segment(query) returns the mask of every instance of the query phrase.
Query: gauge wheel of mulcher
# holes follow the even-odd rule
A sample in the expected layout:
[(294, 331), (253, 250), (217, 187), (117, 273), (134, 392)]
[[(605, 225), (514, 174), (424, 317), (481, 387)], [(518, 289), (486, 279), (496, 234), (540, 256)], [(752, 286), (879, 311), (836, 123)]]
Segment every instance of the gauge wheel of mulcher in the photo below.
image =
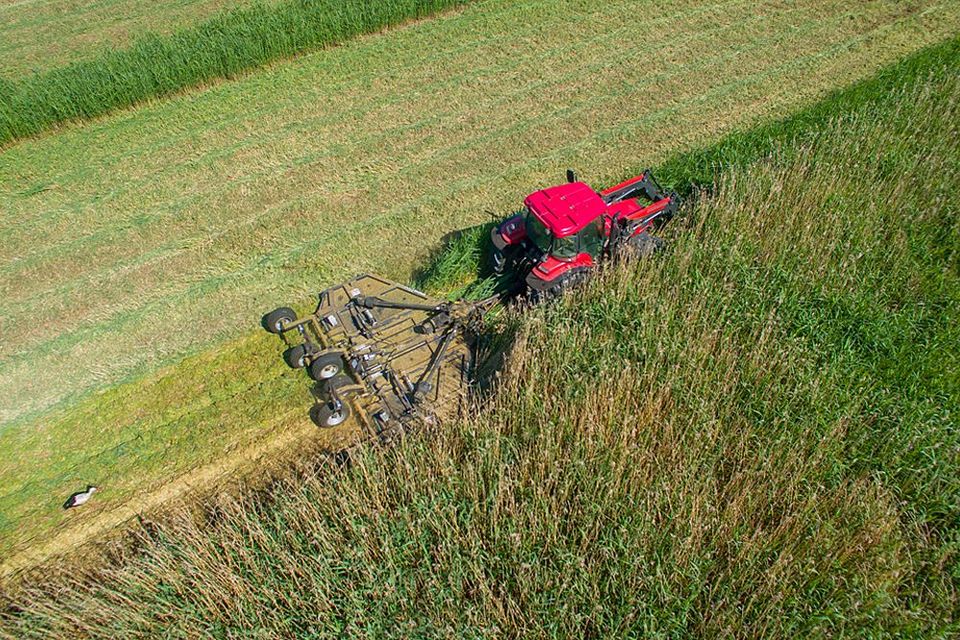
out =
[(305, 345), (296, 345), (289, 348), (283, 352), (283, 358), (287, 365), (294, 369), (299, 369), (306, 366), (307, 358), (307, 350)]
[(261, 323), (264, 329), (271, 333), (278, 334), (283, 333), (283, 326), (296, 320), (296, 314), (293, 309), (286, 307), (281, 307), (263, 316)]
[(311, 378), (317, 381), (327, 380), (336, 376), (344, 371), (344, 362), (343, 358), (340, 354), (332, 353), (326, 353), (315, 358), (311, 363), (309, 367), (309, 374)]
[(310, 412), (310, 416), (313, 422), (318, 426), (324, 428), (332, 428), (338, 426), (347, 420), (351, 414), (351, 410), (349, 404), (345, 403), (340, 403), (340, 409), (336, 409), (332, 403), (322, 403), (314, 405)]

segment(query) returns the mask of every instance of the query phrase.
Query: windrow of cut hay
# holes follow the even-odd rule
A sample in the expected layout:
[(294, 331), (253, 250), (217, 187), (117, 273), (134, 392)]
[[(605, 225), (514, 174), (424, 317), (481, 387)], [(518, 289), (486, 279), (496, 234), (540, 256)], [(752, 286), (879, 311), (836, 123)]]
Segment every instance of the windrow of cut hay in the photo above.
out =
[(960, 574), (958, 558), (960, 415), (960, 165), (960, 81), (952, 66), (939, 66), (921, 83), (893, 90), (885, 110), (861, 109), (753, 165), (728, 172), (675, 224), (670, 251), (655, 260), (610, 269), (584, 290), (513, 321), (517, 340), (495, 396), (469, 420), (406, 439), (395, 448), (359, 450), (348, 469), (281, 491), (270, 506), (245, 498), (221, 506), (212, 522), (200, 526), (189, 518), (145, 537), (145, 555), (129, 564), (19, 594), (4, 616), (5, 632), (18, 637), (141, 635), (303, 637), (359, 635), (378, 637), (835, 637), (936, 636), (955, 628)]
[(220, 78), (230, 78), (255, 67), (319, 47), (340, 43), (359, 34), (367, 33), (463, 4), (466, 0), (326, 0), (313, 1), (285, 0), (280, 3), (259, 3), (225, 12), (166, 36), (146, 35), (127, 49), (105, 51), (90, 59), (40, 73), (15, 81), (0, 79), (0, 145), (41, 132), (66, 121), (88, 118)]

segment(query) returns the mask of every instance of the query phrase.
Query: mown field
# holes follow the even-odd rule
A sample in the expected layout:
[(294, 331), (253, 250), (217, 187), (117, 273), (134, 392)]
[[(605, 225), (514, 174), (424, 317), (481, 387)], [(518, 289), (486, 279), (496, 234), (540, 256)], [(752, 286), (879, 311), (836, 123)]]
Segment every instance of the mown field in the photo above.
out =
[[(244, 2), (168, 33), (145, 33), (130, 43), (100, 50), (74, 62), (11, 80), (0, 79), (0, 147), (69, 123), (93, 118), (130, 106), (238, 76), (268, 64), (327, 46), (337, 45), (361, 34), (372, 33), (462, 5), (464, 0), (384, 0), (372, 3), (366, 0), (270, 0), (266, 2)], [(160, 5), (158, 14), (177, 15), (177, 7)], [(185, 19), (179, 15), (173, 24)]]
[[(57, 545), (103, 515), (165, 485), (171, 478), (297, 423), (304, 390), (298, 378), (281, 375), (274, 344), (250, 333), (263, 311), (287, 300), (306, 306), (312, 293), (337, 279), (367, 269), (406, 279), (444, 233), (509, 211), (529, 189), (555, 181), (569, 164), (597, 185), (748, 124), (779, 116), (957, 29), (960, 12), (951, 4), (809, 2), (786, 5), (671, 3), (650, 16), (645, 27), (659, 39), (635, 37), (635, 27), (619, 19), (636, 4), (537, 2), (483, 2), (457, 13), (315, 54), (230, 83), (16, 145), (0, 155), (0, 212), (4, 261), (0, 269), (0, 398), (2, 402), (0, 547), (9, 562), (33, 544)], [(106, 485), (95, 506), (68, 519), (58, 508), (63, 496), (90, 480)], [(158, 367), (217, 344), (222, 346), (158, 371)]]
[(730, 160), (716, 182), (670, 229), (671, 249), (658, 258), (609, 270), (585, 289), (506, 323), (516, 331), (515, 344), (496, 396), (468, 420), (407, 439), (395, 448), (359, 450), (349, 468), (279, 490), (272, 504), (251, 497), (221, 504), (213, 520), (201, 525), (189, 517), (144, 534), (144, 555), (125, 566), (65, 578), (17, 595), (3, 622), (10, 637), (111, 636), (402, 637), (949, 637), (957, 632), (960, 603), (960, 211), (960, 83), (957, 44), (846, 111), (835, 100), (833, 118), (798, 128), (786, 143), (749, 135), (671, 165), (692, 167), (705, 158)]
[(0, 79), (11, 80), (89, 58), (106, 49), (122, 48), (146, 33), (162, 34), (190, 24), (226, 8), (236, 7), (251, 2), (228, 2), (224, 0), (154, 0), (148, 3), (131, 0), (6, 0), (0, 4)]

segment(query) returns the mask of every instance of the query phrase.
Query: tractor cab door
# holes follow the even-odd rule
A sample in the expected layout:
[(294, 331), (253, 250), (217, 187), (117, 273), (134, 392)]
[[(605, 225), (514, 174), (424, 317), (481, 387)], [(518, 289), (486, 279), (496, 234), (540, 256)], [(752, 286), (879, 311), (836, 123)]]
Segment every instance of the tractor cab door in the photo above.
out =
[(589, 254), (595, 261), (599, 258), (604, 246), (604, 222), (602, 217), (598, 217), (597, 219), (578, 232), (580, 252)]

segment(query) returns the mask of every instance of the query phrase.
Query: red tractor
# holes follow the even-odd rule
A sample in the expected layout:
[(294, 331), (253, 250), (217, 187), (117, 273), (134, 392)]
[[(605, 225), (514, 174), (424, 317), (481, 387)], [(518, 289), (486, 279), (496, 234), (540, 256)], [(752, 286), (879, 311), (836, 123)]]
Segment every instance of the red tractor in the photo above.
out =
[(502, 222), (492, 230), (493, 266), (496, 274), (512, 273), (524, 282), (531, 298), (536, 300), (557, 295), (567, 288), (586, 279), (602, 260), (625, 255), (648, 256), (663, 247), (663, 240), (650, 234), (674, 216), (680, 203), (677, 193), (664, 193), (649, 169), (639, 176), (597, 193), (586, 183), (578, 181), (573, 171), (567, 171), (567, 183), (538, 191), (528, 196), (523, 210)]

